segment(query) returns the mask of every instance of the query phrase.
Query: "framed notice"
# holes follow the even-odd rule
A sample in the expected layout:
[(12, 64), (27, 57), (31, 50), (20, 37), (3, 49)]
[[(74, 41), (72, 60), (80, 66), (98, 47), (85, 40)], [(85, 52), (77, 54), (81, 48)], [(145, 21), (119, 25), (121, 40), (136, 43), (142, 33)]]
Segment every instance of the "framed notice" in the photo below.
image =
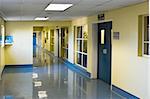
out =
[(119, 40), (120, 38), (120, 33), (118, 32), (113, 32), (113, 39), (115, 40)]
[(8, 44), (13, 44), (13, 36), (5, 36), (5, 42), (6, 46)]

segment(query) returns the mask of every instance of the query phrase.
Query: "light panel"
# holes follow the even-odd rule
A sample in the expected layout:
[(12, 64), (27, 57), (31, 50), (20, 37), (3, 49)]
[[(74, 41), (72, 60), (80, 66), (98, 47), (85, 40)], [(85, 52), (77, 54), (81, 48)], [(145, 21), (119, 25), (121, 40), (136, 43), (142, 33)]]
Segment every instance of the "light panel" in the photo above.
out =
[(63, 11), (67, 9), (72, 6), (74, 5), (72, 4), (49, 4), (45, 9), (45, 10), (52, 11)]
[(38, 17), (36, 18), (34, 19), (36, 20), (48, 20), (48, 17)]

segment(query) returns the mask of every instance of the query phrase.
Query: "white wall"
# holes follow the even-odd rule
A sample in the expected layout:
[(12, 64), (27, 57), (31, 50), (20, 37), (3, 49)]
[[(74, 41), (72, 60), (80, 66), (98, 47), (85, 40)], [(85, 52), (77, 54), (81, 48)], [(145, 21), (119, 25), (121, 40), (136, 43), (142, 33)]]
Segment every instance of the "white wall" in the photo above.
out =
[(69, 62), (74, 63), (74, 38), (73, 27), (71, 27), (73, 28), (69, 27), (68, 40), (69, 44), (68, 42), (68, 61), (71, 61)]
[[(118, 32), (120, 32), (120, 40), (112, 40), (112, 84), (119, 87), (124, 90), (139, 97), (143, 99), (150, 99), (148, 91), (148, 86), (150, 86), (149, 82), (150, 82), (150, 73), (149, 67), (150, 65), (149, 58), (145, 57), (138, 57), (138, 50), (138, 15), (147, 14), (148, 14), (148, 3), (146, 2), (144, 3), (143, 3), (127, 7), (117, 9), (105, 12), (106, 20), (112, 20), (113, 24), (113, 31)], [(11, 47), (7, 47), (5, 53), (7, 57), (6, 58), (6, 64), (32, 64), (32, 38), (33, 26), (64, 26), (64, 24), (67, 26), (71, 26), (71, 22), (6, 22), (6, 33), (14, 36), (14, 45)], [(77, 19), (72, 21), (72, 29), (74, 25), (80, 26), (83, 25), (88, 25), (88, 64), (87, 71), (91, 73), (93, 78), (95, 78), (97, 73), (97, 60), (93, 57), (96, 57), (96, 43), (97, 34), (94, 32), (92, 32), (92, 26), (93, 22), (97, 21), (97, 15), (93, 15), (95, 16), (91, 16)], [(68, 60), (73, 63), (74, 61), (74, 36), (73, 31), (69, 33), (69, 58)]]

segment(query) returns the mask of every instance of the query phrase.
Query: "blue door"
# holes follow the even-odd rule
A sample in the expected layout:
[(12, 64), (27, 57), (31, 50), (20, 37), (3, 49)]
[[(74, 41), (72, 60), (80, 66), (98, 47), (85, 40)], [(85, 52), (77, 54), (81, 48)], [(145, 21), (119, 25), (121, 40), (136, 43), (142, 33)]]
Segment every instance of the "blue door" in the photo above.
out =
[(36, 46), (36, 33), (33, 33), (33, 46)]
[(36, 33), (33, 33), (33, 57), (36, 57)]
[(107, 83), (107, 84), (111, 84), (111, 36), (112, 22), (107, 22), (103, 23), (99, 23), (98, 26), (98, 79), (99, 79)]

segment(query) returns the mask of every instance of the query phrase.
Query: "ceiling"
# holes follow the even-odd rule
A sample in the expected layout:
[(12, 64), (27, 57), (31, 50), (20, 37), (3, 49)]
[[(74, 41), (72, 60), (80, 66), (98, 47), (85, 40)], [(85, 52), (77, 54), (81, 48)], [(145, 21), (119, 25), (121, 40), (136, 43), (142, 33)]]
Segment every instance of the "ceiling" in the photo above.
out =
[[(0, 0), (0, 16), (2, 16), (5, 20), (10, 21), (29, 21), (34, 20), (35, 17), (49, 17), (49, 20), (70, 20), (79, 17), (87, 16), (95, 14), (100, 12), (108, 10), (122, 7), (138, 3), (146, 1), (147, 0)], [(50, 2), (55, 3), (73, 3), (73, 6), (65, 11), (63, 12), (56, 12), (44, 11), (45, 8)]]

